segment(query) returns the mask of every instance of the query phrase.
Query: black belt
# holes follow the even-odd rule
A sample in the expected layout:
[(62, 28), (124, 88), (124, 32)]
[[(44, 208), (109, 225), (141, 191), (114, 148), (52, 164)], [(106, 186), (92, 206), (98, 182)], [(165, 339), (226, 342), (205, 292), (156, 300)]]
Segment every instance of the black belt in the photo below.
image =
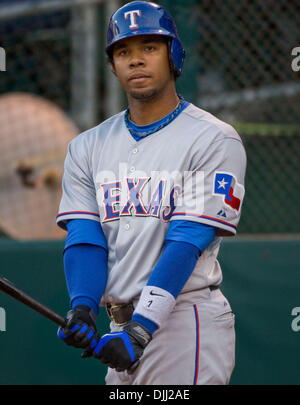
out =
[[(132, 317), (134, 311), (134, 307), (132, 302), (128, 303), (114, 304), (106, 304), (106, 307), (107, 313), (109, 317), (116, 325), (120, 326), (124, 325), (130, 321)], [(216, 286), (209, 286), (210, 291), (213, 291), (218, 289), (220, 287)]]

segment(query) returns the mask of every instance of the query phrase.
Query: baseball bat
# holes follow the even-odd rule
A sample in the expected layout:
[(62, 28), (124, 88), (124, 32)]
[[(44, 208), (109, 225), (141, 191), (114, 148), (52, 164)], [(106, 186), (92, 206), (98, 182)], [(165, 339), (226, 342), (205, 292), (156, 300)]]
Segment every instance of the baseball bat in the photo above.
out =
[[(26, 305), (47, 318), (58, 325), (62, 327), (62, 328), (66, 326), (66, 322), (65, 318), (58, 314), (54, 311), (45, 305), (35, 299), (17, 287), (10, 281), (4, 277), (5, 276), (0, 275), (0, 290)], [(134, 372), (139, 365), (139, 360), (136, 360), (127, 371), (130, 375)]]
[(5, 278), (4, 276), (0, 275), (0, 290), (26, 305), (55, 323), (62, 327), (66, 327), (66, 322), (65, 318), (58, 314), (54, 311), (15, 286), (12, 282)]

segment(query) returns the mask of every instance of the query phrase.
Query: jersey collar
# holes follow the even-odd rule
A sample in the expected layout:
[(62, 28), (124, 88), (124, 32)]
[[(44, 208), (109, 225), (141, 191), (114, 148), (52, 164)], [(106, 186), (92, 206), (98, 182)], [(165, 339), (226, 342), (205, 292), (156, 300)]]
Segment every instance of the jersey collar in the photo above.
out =
[(129, 118), (129, 107), (126, 109), (124, 117), (125, 123), (127, 128), (136, 141), (140, 140), (147, 136), (160, 130), (172, 122), (190, 103), (184, 100), (182, 96), (178, 95), (180, 101), (175, 109), (170, 113), (166, 116), (159, 120), (153, 123), (146, 125), (142, 126), (138, 126), (132, 122)]

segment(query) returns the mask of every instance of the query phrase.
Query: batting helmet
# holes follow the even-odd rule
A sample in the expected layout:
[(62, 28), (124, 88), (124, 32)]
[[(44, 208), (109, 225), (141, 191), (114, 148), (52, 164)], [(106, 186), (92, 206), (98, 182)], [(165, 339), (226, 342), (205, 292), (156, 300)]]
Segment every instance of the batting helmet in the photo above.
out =
[(107, 34), (107, 41), (106, 52), (111, 58), (113, 45), (122, 39), (139, 35), (145, 35), (150, 34), (161, 35), (170, 38), (170, 56), (178, 76), (182, 73), (182, 69), (185, 56), (185, 51), (179, 38), (175, 22), (168, 12), (161, 6), (151, 2), (141, 1), (134, 1), (129, 3), (128, 3), (119, 9), (111, 16)]

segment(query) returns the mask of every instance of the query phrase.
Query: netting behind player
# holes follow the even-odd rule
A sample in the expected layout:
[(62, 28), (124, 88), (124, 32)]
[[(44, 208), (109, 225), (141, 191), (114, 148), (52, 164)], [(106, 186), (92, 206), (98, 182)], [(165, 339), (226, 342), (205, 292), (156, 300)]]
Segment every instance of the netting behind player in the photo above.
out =
[[(178, 80), (178, 90), (186, 99), (207, 110), (236, 127), (245, 142), (248, 156), (248, 168), (246, 182), (247, 190), (239, 233), (299, 233), (299, 212), (295, 204), (300, 196), (298, 191), (300, 164), (296, 157), (299, 150), (299, 110), (300, 94), (299, 67), (297, 61), (297, 47), (300, 43), (299, 26), (297, 20), (300, 5), (295, 1), (234, 1), (163, 0), (159, 2), (174, 15), (187, 55), (184, 67), (185, 74)], [(15, 92), (33, 93), (53, 102), (71, 118), (79, 130), (91, 127), (126, 106), (118, 85), (103, 57), (104, 38), (106, 23), (112, 12), (127, 1), (88, 0), (79, 2), (81, 7), (71, 7), (75, 2), (54, 2), (46, 0), (37, 2), (13, 1), (0, 3), (0, 45), (6, 54), (6, 71), (0, 71), (0, 94)], [(1, 158), (0, 167), (5, 164)], [(35, 6), (40, 3), (40, 10)], [(0, 193), (4, 192), (2, 185)]]

